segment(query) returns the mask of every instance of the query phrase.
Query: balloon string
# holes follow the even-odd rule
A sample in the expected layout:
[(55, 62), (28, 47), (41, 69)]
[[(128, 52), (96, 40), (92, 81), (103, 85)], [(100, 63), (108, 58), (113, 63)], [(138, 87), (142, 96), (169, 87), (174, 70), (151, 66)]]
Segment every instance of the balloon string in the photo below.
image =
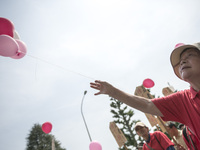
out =
[(35, 72), (35, 81), (37, 81), (37, 71), (38, 59), (36, 59), (36, 63)]
[[(87, 76), (78, 72), (76, 72), (72, 70), (67, 69), (56, 64), (54, 64), (43, 59), (30, 55), (27, 55), (33, 58), (41, 61), (51, 65), (56, 66), (56, 67), (66, 71), (71, 72), (78, 75), (85, 77), (89, 79), (96, 80), (94, 78)], [(21, 53), (26, 54), (26, 53), (21, 52)]]

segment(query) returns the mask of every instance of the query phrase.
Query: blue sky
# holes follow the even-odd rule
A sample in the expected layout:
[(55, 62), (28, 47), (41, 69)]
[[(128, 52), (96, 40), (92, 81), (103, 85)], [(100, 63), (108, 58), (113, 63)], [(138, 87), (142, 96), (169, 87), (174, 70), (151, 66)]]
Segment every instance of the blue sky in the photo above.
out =
[[(149, 78), (155, 81), (155, 86), (150, 91), (157, 96), (162, 96), (162, 88), (168, 86), (168, 81), (175, 89), (182, 90), (190, 87), (189, 85), (177, 78), (174, 74), (169, 61), (170, 54), (174, 47), (178, 43), (192, 43), (199, 42), (200, 29), (199, 8), (200, 0), (173, 0), (168, 1), (160, 0), (152, 0), (154, 1), (142, 0), (138, 1), (132, 0), (64, 0), (55, 1), (51, 0), (23, 0), (13, 1), (9, 0), (3, 1), (0, 2), (0, 16), (8, 19), (12, 21), (22, 41), (26, 43), (27, 47), (27, 55), (23, 58), (18, 60), (7, 57), (0, 57), (0, 89), (0, 117), (1, 121), (0, 128), (0, 149), (7, 150), (15, 149), (20, 150), (25, 149), (26, 145), (25, 139), (34, 123), (43, 123), (49, 120), (53, 125), (52, 133), (58, 139), (67, 150), (77, 150), (82, 149), (87, 150), (90, 142), (82, 118), (80, 108), (84, 90), (88, 91), (84, 101), (83, 110), (89, 129), (92, 139), (100, 142), (104, 150), (111, 150), (119, 148), (109, 129), (109, 122), (113, 121), (110, 111), (109, 101), (109, 97), (105, 95), (94, 96), (95, 90), (89, 88), (89, 83), (96, 79), (108, 81), (117, 87), (129, 93), (134, 93), (135, 87), (141, 85), (144, 79)], [(148, 122), (143, 113), (134, 110), (135, 114), (134, 119), (140, 119), (150, 127)]]

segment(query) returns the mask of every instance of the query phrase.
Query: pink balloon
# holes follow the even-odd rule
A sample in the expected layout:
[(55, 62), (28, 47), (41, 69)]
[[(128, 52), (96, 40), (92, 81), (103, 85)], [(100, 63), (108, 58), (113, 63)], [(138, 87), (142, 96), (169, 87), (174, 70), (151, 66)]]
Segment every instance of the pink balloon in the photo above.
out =
[(10, 57), (16, 55), (19, 49), (19, 47), (16, 41), (11, 37), (7, 35), (0, 35), (0, 54), (1, 56)]
[(179, 43), (175, 45), (175, 48), (177, 48), (186, 44), (182, 43)]
[(47, 134), (51, 132), (52, 128), (52, 124), (50, 122), (46, 122), (42, 124), (42, 128), (43, 132)]
[(0, 35), (4, 34), (7, 35), (11, 36), (12, 38), (14, 35), (14, 27), (13, 23), (9, 20), (5, 18), (0, 17)]
[(89, 150), (102, 150), (102, 147), (100, 143), (96, 141), (92, 141), (89, 146)]
[(27, 52), (27, 48), (24, 42), (17, 39), (16, 40), (17, 44), (18, 42), (19, 48), (19, 49), (16, 55), (15, 55), (10, 58), (19, 59), (25, 56)]
[(147, 88), (151, 88), (155, 85), (153, 80), (152, 80), (148, 78), (143, 81), (143, 86)]

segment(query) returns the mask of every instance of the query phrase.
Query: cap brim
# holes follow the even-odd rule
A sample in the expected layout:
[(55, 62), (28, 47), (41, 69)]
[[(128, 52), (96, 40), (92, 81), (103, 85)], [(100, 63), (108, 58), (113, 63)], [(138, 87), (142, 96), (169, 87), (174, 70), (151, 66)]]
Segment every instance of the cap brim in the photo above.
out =
[(170, 58), (171, 64), (173, 68), (176, 75), (181, 79), (182, 79), (179, 73), (179, 67), (180, 59), (180, 55), (185, 49), (190, 48), (198, 48), (196, 46), (192, 45), (185, 45), (181, 46), (177, 48), (174, 49), (171, 54)]
[(135, 129), (138, 127), (146, 127), (146, 125), (144, 123), (140, 122), (136, 123), (136, 124), (134, 128)]

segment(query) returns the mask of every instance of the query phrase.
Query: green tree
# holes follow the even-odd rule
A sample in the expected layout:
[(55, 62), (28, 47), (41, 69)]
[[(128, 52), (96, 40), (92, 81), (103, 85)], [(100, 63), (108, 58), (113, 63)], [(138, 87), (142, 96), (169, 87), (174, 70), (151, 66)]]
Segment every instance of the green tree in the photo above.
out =
[[(136, 122), (141, 121), (139, 120), (133, 120), (134, 111), (131, 109), (128, 110), (128, 107), (126, 105), (119, 101), (113, 98), (110, 98), (111, 102), (110, 106), (112, 107), (111, 110), (112, 115), (113, 113), (114, 122), (119, 125), (119, 127), (124, 134), (127, 140), (127, 142), (125, 144), (128, 149), (132, 149), (133, 147), (137, 147), (137, 141), (142, 142), (142, 140), (141, 138), (137, 136), (138, 138), (137, 140), (136, 137), (136, 133), (134, 131), (134, 126)], [(125, 150), (124, 147), (122, 148), (118, 148), (121, 150)]]
[(60, 143), (60, 142), (56, 140), (54, 136), (50, 134), (46, 134), (43, 132), (40, 124), (34, 124), (34, 125), (31, 130), (26, 139), (27, 141), (27, 145), (26, 150), (52, 150), (52, 138), (54, 138), (55, 142), (55, 149), (58, 150), (66, 150), (65, 148), (61, 148)]

